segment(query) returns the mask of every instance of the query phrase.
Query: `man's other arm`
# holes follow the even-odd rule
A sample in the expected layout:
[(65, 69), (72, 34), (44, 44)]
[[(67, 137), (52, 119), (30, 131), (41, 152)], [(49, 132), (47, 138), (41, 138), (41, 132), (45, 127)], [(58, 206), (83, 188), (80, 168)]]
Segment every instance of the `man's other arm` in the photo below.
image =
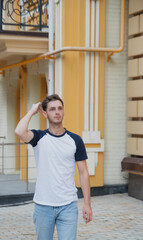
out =
[(81, 187), (83, 192), (84, 198), (83, 215), (84, 220), (85, 218), (86, 223), (90, 222), (92, 219), (92, 212), (90, 198), (90, 187), (89, 176), (87, 167), (86, 160), (82, 160), (84, 161), (78, 161), (76, 162), (77, 164), (78, 169), (79, 173)]

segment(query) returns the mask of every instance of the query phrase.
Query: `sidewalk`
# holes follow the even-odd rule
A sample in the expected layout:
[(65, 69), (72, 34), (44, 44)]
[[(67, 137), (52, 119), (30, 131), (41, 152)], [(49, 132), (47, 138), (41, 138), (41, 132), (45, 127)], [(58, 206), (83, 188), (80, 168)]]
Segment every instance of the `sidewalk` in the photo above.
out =
[(28, 183), (21, 180), (20, 174), (12, 174), (6, 175), (8, 174), (4, 175), (6, 174), (0, 174), (0, 196), (11, 195), (15, 194), (19, 194), (29, 192), (34, 193), (35, 187), (35, 183)]
[[(92, 205), (93, 211), (93, 221), (86, 225), (82, 218), (82, 213), (83, 199), (79, 199), (79, 224), (78, 229), (77, 240), (112, 240), (116, 239), (121, 240), (143, 240), (143, 202), (139, 200), (130, 197), (126, 194), (116, 194), (114, 195), (109, 195), (94, 197), (91, 198)], [(0, 207), (0, 240), (36, 240), (35, 231), (32, 218), (33, 212), (33, 203), (23, 205), (7, 207)], [(58, 239), (57, 238), (57, 234), (55, 231), (54, 240)]]

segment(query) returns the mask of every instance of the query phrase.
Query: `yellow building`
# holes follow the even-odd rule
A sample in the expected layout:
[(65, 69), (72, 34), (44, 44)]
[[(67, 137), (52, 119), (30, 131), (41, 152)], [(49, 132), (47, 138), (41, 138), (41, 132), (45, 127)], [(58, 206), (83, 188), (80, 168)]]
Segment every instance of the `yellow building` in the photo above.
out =
[[(121, 162), (127, 155), (138, 156), (143, 156), (142, 143), (143, 126), (142, 119), (142, 80), (142, 56), (143, 0), (121, 0), (42, 0), (34, 0), (32, 5), (27, 1), (21, 1), (21, 9), (16, 1), (3, 0), (1, 4), (0, 59), (0, 69), (1, 73), (0, 80), (0, 136), (5, 138), (5, 143), (18, 142), (14, 135), (14, 129), (18, 121), (30, 108), (33, 103), (40, 101), (48, 94), (57, 93), (62, 97), (65, 103), (65, 114), (64, 125), (67, 129), (80, 135), (84, 140), (88, 155), (87, 161), (93, 195), (112, 192), (123, 192), (127, 190), (127, 174), (121, 171)], [(9, 157), (5, 158), (5, 173), (9, 174), (21, 171), (21, 180), (36, 179), (35, 163), (31, 146), (18, 145), (11, 148), (11, 154), (16, 152), (17, 157), (10, 160)], [(46, 128), (49, 124), (40, 116), (34, 116), (30, 123), (30, 128)], [(81, 187), (76, 169), (75, 179), (77, 187)], [(27, 156), (29, 161), (27, 166)]]

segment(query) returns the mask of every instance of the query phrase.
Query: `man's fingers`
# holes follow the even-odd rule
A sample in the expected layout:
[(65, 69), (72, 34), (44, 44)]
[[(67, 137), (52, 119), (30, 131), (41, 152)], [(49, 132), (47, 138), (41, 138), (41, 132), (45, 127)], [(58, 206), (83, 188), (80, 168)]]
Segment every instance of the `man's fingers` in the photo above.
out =
[(83, 217), (86, 223), (88, 222), (89, 218), (88, 214), (85, 212), (83, 212)]
[(83, 217), (86, 223), (90, 222), (92, 219), (92, 211), (91, 213), (89, 212), (90, 213), (84, 212), (83, 213)]
[(88, 222), (92, 221), (92, 214), (89, 214), (88, 217), (87, 221), (88, 219)]
[(42, 104), (40, 103), (38, 107), (38, 110), (41, 114), (43, 111)]
[(32, 110), (34, 114), (35, 114), (42, 111), (42, 107), (41, 102), (39, 102), (37, 103), (32, 105)]
[(83, 218), (86, 219), (86, 212), (83, 212)]
[(88, 215), (87, 213), (86, 222), (86, 223), (90, 222), (92, 220), (92, 216), (90, 214)]

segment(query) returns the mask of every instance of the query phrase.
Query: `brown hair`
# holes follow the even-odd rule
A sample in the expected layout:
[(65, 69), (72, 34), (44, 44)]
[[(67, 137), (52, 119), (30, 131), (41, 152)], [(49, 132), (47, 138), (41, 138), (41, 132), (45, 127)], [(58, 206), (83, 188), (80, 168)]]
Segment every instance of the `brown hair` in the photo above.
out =
[(58, 96), (60, 95), (54, 94), (49, 96), (48, 96), (43, 100), (42, 105), (43, 110), (46, 111), (47, 110), (47, 106), (49, 102), (59, 100), (62, 104), (64, 106), (63, 100)]

